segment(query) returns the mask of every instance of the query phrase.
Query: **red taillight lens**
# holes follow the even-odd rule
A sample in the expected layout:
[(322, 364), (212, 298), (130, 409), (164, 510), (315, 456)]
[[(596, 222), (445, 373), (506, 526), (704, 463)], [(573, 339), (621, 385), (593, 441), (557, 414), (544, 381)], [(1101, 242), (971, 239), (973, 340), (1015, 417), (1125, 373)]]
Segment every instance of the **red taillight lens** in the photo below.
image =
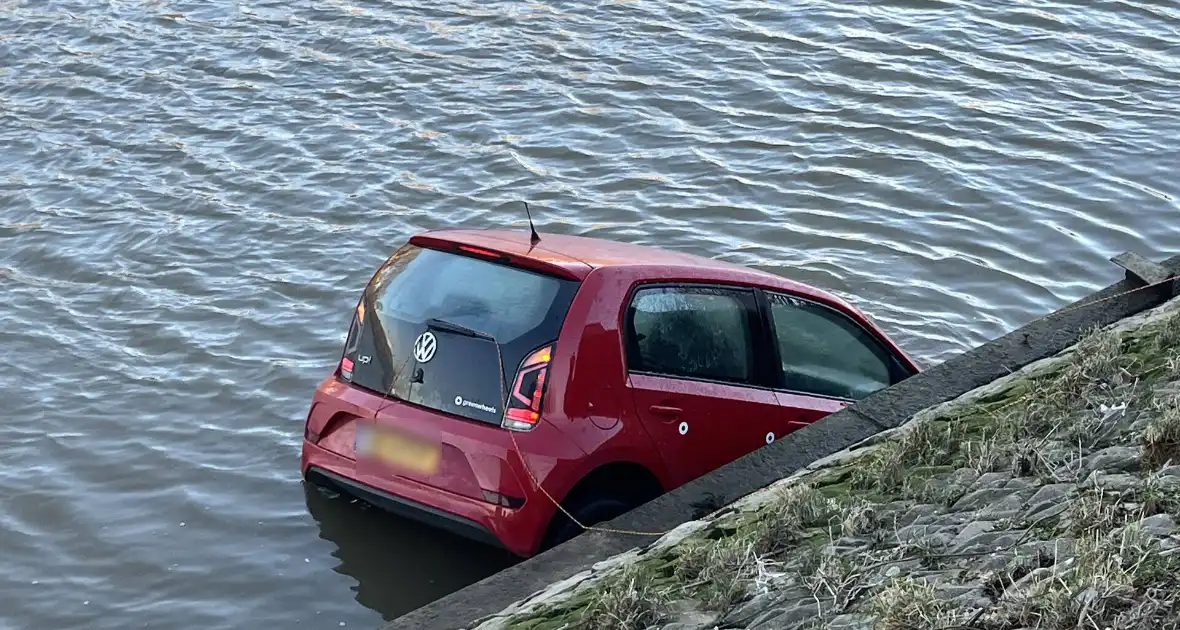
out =
[(497, 252), (470, 246), (462, 245), (457, 248), (461, 251), (481, 256), (492, 258), (503, 258), (503, 256)]
[(535, 351), (523, 360), (518, 369), (510, 393), (502, 423), (503, 427), (511, 430), (522, 431), (532, 430), (539, 421), (552, 354), (552, 344)]
[(363, 300), (358, 303), (353, 317), (342, 353), (341, 360), (337, 366), (335, 375), (351, 381), (354, 364), (348, 355), (356, 351), (364, 322), (365, 312), (365, 308)]

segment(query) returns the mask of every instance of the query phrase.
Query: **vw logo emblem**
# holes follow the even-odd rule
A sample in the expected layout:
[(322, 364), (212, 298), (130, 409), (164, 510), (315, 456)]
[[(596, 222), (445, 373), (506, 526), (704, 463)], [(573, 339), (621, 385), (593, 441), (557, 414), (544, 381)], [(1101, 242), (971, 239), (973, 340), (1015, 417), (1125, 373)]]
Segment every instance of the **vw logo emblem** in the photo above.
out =
[(420, 335), (415, 342), (413, 349), (414, 358), (420, 363), (426, 363), (430, 361), (435, 354), (437, 347), (437, 341), (435, 335), (428, 331)]

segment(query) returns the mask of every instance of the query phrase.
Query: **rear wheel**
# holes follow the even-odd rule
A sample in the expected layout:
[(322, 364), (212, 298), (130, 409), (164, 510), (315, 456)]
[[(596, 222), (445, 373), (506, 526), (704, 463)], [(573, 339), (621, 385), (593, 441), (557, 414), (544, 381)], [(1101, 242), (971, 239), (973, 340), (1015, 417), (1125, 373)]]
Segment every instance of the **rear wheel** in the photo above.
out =
[[(644, 502), (637, 497), (629, 497), (614, 495), (591, 495), (573, 499), (565, 508), (582, 525), (589, 526), (616, 518)], [(559, 509), (552, 521), (542, 542), (541, 551), (557, 546), (575, 537), (584, 530)]]
[(658, 480), (649, 470), (637, 464), (625, 462), (618, 462), (598, 468), (584, 477), (567, 495), (562, 501), (562, 506), (576, 519), (576, 523), (560, 509), (556, 511), (542, 540), (539, 551), (544, 551), (567, 541), (581, 533), (583, 529), (578, 523), (589, 527), (615, 518), (663, 494), (664, 490)]

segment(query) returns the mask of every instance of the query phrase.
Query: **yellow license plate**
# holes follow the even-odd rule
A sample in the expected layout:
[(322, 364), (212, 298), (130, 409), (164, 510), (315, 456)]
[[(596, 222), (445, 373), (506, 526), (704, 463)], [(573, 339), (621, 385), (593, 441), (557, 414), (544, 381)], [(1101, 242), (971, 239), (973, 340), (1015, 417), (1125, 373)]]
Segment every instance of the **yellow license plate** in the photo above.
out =
[(423, 474), (433, 474), (438, 470), (441, 454), (439, 445), (431, 443), (388, 430), (375, 430), (368, 436), (366, 454), (387, 464), (408, 469)]

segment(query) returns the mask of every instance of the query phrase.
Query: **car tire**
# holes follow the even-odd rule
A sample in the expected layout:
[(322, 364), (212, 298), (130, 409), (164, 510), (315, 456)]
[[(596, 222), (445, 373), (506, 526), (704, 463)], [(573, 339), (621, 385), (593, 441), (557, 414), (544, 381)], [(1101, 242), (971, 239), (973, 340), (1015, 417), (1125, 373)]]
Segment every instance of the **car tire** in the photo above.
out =
[[(584, 498), (578, 498), (570, 502), (566, 509), (580, 523), (588, 527), (618, 517), (644, 502), (637, 498), (622, 496), (598, 495)], [(582, 528), (559, 509), (554, 517), (543, 539), (540, 551), (544, 551), (568, 541), (582, 532)]]

